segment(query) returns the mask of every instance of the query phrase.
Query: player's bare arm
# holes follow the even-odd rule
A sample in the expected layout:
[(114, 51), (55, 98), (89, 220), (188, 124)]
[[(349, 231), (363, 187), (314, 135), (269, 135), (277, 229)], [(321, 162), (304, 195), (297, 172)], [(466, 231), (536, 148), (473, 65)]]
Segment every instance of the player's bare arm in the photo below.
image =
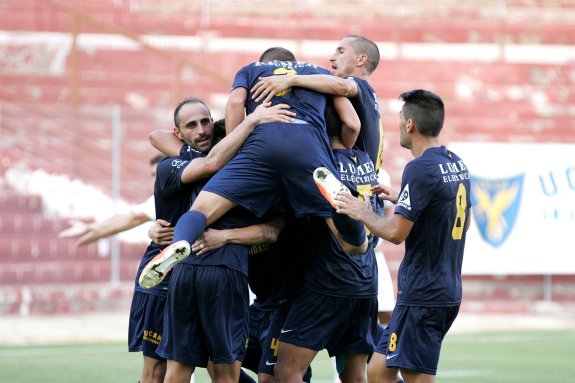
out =
[(347, 148), (351, 148), (354, 146), (359, 134), (361, 127), (361, 123), (359, 117), (350, 101), (345, 97), (336, 96), (333, 99), (335, 109), (342, 122), (341, 138), (343, 145)]
[(356, 82), (350, 78), (346, 79), (327, 74), (318, 74), (314, 75), (281, 75), (265, 77), (260, 78), (258, 83), (251, 89), (252, 98), (259, 102), (261, 100), (270, 101), (276, 93), (295, 86), (310, 89), (320, 93), (329, 94), (337, 96), (350, 97), (356, 96), (358, 91)]
[(204, 232), (203, 236), (196, 240), (192, 246), (192, 251), (200, 255), (218, 248), (227, 244), (253, 245), (262, 244), (275, 243), (277, 240), (281, 231), (285, 226), (286, 220), (284, 215), (278, 214), (273, 216), (265, 223), (239, 228), (220, 230), (212, 229), (208, 229)]
[(239, 87), (232, 90), (226, 104), (225, 115), (225, 126), (226, 134), (230, 134), (245, 118), (245, 103), (247, 99), (248, 95), (247, 89)]
[(162, 153), (166, 155), (171, 157), (178, 156), (181, 148), (184, 142), (177, 137), (172, 130), (156, 130), (149, 135), (149, 140), (152, 146)]
[(394, 214), (389, 217), (378, 216), (373, 210), (369, 200), (364, 201), (359, 199), (348, 193), (340, 193), (335, 198), (336, 211), (341, 214), (345, 214), (354, 219), (363, 222), (368, 229), (375, 235), (395, 244), (400, 244), (407, 238), (414, 224), (414, 222), (399, 214)]

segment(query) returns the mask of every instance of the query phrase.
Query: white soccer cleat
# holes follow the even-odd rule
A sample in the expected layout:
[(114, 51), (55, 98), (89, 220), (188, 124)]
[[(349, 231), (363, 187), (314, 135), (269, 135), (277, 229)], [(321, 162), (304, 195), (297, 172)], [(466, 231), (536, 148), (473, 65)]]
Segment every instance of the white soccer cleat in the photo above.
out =
[(189, 243), (183, 239), (168, 246), (145, 266), (139, 278), (139, 282), (140, 286), (147, 289), (151, 289), (163, 281), (165, 277), (171, 270), (174, 266), (189, 256), (191, 251)]
[(336, 209), (335, 202), (335, 198), (338, 194), (343, 193), (350, 193), (350, 190), (337, 179), (326, 167), (320, 167), (316, 168), (313, 174), (314, 180), (317, 186), (321, 193), (328, 201)]

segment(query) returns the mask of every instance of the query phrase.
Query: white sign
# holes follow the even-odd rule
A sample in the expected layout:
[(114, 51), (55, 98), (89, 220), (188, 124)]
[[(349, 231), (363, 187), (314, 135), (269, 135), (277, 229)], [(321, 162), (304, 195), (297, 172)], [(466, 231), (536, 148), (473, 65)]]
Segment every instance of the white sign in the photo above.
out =
[(448, 147), (462, 158), (469, 170), (472, 178), (471, 195), (473, 205), (471, 226), (468, 232), (463, 265), (463, 274), (575, 274), (575, 144), (458, 143), (453, 143)]

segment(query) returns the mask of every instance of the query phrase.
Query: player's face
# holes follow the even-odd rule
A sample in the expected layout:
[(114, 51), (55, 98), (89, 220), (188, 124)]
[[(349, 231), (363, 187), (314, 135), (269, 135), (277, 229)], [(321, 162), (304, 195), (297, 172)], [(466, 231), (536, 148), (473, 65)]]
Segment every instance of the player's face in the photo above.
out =
[(214, 143), (214, 130), (213, 123), (209, 111), (206, 106), (200, 103), (187, 103), (180, 109), (179, 116), (180, 125), (179, 128), (180, 138), (187, 144), (199, 151), (206, 153), (211, 149)]
[(332, 68), (333, 74), (339, 77), (347, 77), (353, 75), (355, 71), (358, 56), (355, 51), (351, 44), (353, 40), (352, 38), (344, 38), (339, 44), (335, 51), (332, 55), (329, 60)]
[(403, 109), (402, 111), (401, 109), (399, 118), (400, 138), (400, 145), (405, 148), (407, 149), (411, 149), (411, 141), (407, 132), (406, 126), (407, 122), (403, 113)]

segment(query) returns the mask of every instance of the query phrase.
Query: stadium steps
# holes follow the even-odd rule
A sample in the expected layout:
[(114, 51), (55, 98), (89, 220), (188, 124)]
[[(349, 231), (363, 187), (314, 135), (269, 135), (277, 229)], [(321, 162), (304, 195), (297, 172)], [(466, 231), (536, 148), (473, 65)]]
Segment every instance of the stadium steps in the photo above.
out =
[[(277, 39), (289, 34), (301, 40), (313, 35), (315, 39), (338, 40), (341, 36), (341, 23), (343, 19), (354, 33), (364, 34), (368, 31), (375, 35), (385, 36), (387, 40), (399, 40), (407, 42), (451, 42), (462, 43), (485, 42), (489, 43), (506, 41), (522, 43), (560, 44), (575, 44), (575, 36), (571, 33), (570, 24), (575, 13), (575, 7), (572, 1), (507, 1), (503, 3), (465, 2), (450, 0), (437, 3), (420, 0), (400, 3), (382, 3), (360, 0), (317, 1), (297, 4), (290, 2), (282, 7), (281, 16), (277, 12), (278, 4), (264, 1), (252, 1), (239, 7), (231, 1), (210, 2), (209, 17), (202, 17), (202, 3), (179, 0), (157, 2), (153, 0), (139, 0), (136, 7), (131, 7), (132, 3), (124, 2), (71, 0), (54, 2), (52, 7), (47, 1), (26, 2), (15, 0), (5, 0), (0, 10), (0, 22), (5, 30), (35, 30), (72, 31), (72, 19), (66, 12), (80, 14), (79, 21), (85, 21), (87, 15), (99, 21), (140, 34), (152, 33), (161, 34), (191, 35), (204, 33), (228, 36)], [(98, 24), (84, 22), (83, 30), (98, 31)], [(411, 21), (407, 26), (406, 17)]]
[(0, 286), (0, 315), (46, 315), (77, 314), (95, 312), (112, 312), (125, 311), (129, 309), (134, 287), (134, 282), (124, 282), (120, 283), (108, 283), (52, 284), (33, 286), (22, 285), (18, 286)]

